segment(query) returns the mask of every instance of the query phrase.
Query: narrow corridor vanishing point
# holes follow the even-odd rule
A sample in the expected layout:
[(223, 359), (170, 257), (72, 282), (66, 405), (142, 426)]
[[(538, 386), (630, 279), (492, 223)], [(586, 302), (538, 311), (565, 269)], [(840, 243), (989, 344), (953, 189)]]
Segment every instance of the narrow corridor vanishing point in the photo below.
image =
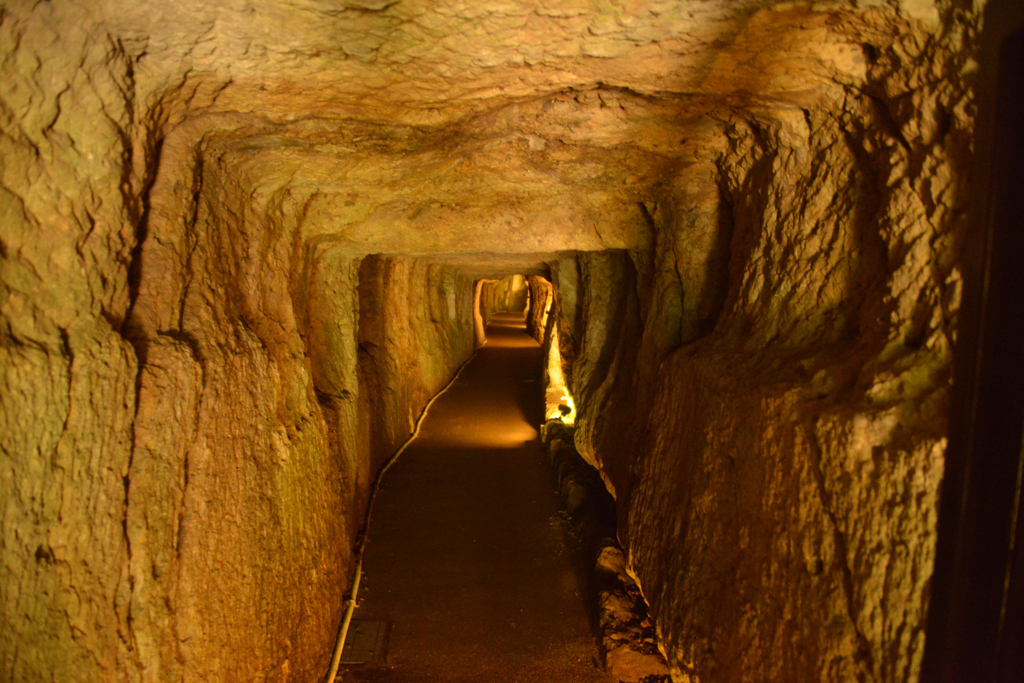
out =
[(583, 587), (574, 572), (567, 528), (558, 511), (537, 426), (543, 421), (540, 387), (541, 347), (526, 333), (522, 316), (498, 315), (487, 329), (487, 342), (448, 391), (438, 399), (425, 418), (419, 435), (383, 479), (369, 528), (357, 620), (385, 622), (390, 628), (385, 660), (351, 668), (342, 675), (345, 680), (382, 681), (490, 681), (547, 682), (608, 681), (599, 666), (597, 646), (588, 621)]

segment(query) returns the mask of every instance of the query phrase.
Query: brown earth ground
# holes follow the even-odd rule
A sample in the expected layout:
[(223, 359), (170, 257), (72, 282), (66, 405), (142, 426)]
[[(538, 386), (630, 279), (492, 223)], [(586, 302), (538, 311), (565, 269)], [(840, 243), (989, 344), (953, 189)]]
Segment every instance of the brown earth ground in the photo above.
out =
[(342, 679), (364, 681), (480, 681), (567, 683), (609, 681), (598, 665), (598, 652), (586, 606), (584, 580), (574, 568), (572, 540), (558, 508), (537, 427), (543, 419), (539, 382), (542, 359), (540, 346), (526, 334), (522, 317), (497, 315), (487, 330), (487, 343), (431, 409), (419, 435), (383, 479), (370, 526), (357, 619), (386, 621), (389, 627), (385, 661), (343, 669)]

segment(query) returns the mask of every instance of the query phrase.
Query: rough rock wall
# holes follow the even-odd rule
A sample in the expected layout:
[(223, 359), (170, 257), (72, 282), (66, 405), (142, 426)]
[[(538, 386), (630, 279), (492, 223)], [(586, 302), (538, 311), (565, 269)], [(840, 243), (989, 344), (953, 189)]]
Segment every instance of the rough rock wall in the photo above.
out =
[[(351, 507), (355, 453), (350, 449), (328, 447), (338, 422), (352, 421), (353, 405), (321, 411), (316, 392), (355, 382), (338, 369), (346, 356), (325, 360), (303, 340), (303, 323), (322, 314), (305, 306), (321, 304), (354, 331), (353, 265), (312, 273), (309, 293), (292, 290), (303, 265), (293, 239), (298, 220), (281, 194), (256, 195), (245, 176), (235, 172), (230, 159), (208, 149), (167, 149), (150, 195), (152, 206), (139, 256), (138, 293), (126, 328), (140, 358), (133, 459), (126, 483), (132, 595), (130, 617), (138, 666), (144, 679), (315, 676), (323, 665), (323, 650), (338, 619), (351, 538), (338, 511)], [(339, 343), (337, 332), (315, 330), (308, 336), (326, 346)], [(329, 376), (317, 386), (312, 369)]]
[(806, 680), (912, 681), (918, 677), (931, 569), (960, 278), (958, 270), (973, 117), (969, 87), (976, 16), (948, 7), (941, 25), (895, 24), (883, 11), (847, 27), (861, 37), (864, 53), (862, 80), (838, 78), (827, 98), (813, 107), (722, 116), (719, 137), (658, 201), (640, 207), (657, 231), (654, 252), (587, 254), (578, 258), (582, 313), (571, 385), (579, 407), (577, 445), (599, 467), (619, 502), (620, 529), (678, 681)]
[(359, 349), (360, 378), (367, 388), (359, 393), (368, 399), (360, 403), (364, 412), (360, 434), (369, 429), (369, 457), (364, 460), (370, 474), (374, 474), (408, 437), (428, 400), (448, 382), (458, 367), (472, 355), (475, 346), (472, 313), (474, 283), (471, 276), (422, 259), (371, 256), (363, 260), (360, 272), (360, 310)]
[[(125, 669), (130, 650), (127, 624), (130, 590), (125, 522), (126, 479), (131, 459), (137, 363), (134, 351), (118, 332), (129, 306), (128, 266), (142, 207), (135, 199), (143, 178), (131, 166), (145, 164), (145, 146), (133, 126), (131, 57), (123, 46), (96, 30), (96, 20), (85, 7), (66, 6), (63, 21), (54, 16), (61, 9), (50, 5), (32, 14), (0, 10), (0, 43), (3, 47), (0, 153), (0, 458), (0, 549), (0, 677), (9, 680), (111, 680)], [(50, 59), (52, 47), (58, 46), (63, 58)]]
[[(655, 405), (661, 359), (696, 334), (743, 329), (745, 316), (786, 316), (783, 258), (812, 261), (800, 248), (778, 252), (756, 218), (776, 214), (771, 188), (796, 201), (828, 180), (817, 171), (850, 141), (884, 142), (854, 154), (868, 199), (837, 189), (894, 248), (885, 257), (888, 281), (867, 280), (865, 302), (891, 288), (896, 330), (912, 317), (940, 376), (945, 364), (928, 346), (933, 287), (917, 288), (915, 279), (934, 265), (936, 283), (956, 259), (954, 215), (960, 172), (925, 149), (957, 159), (970, 116), (954, 106), (962, 92), (969, 39), (935, 27), (973, 23), (927, 1), (791, 3), (733, 2), (537, 3), (533, 0), (348, 2), (162, 3), (52, 0), (46, 3), (9, 3), (0, 12), (0, 429), (2, 528), (0, 670), (10, 680), (164, 679), (242, 666), (236, 675), (303, 679), (320, 653), (312, 635), (292, 635), (305, 607), (269, 604), (271, 586), (289, 592), (296, 583), (271, 571), (274, 552), (292, 552), (302, 571), (328, 540), (349, 536), (355, 521), (327, 518), (318, 507), (357, 499), (370, 446), (350, 430), (362, 412), (358, 390), (373, 373), (360, 372), (359, 329), (359, 260), (366, 254), (458, 255), (462, 263), (514, 253), (525, 262), (549, 261), (560, 296), (553, 309), (566, 372), (583, 337), (587, 307), (629, 323), (611, 351), (617, 372), (628, 378), (629, 358), (615, 360), (630, 338), (639, 339), (634, 397), (580, 368), (588, 393), (604, 391), (606, 415), (630, 428)], [(658, 505), (689, 500), (663, 488), (629, 455), (638, 444), (594, 414), (583, 450), (604, 463), (620, 500), (627, 500), (635, 480)], [(206, 600), (198, 572), (209, 569), (218, 533), (228, 549), (252, 548), (227, 566), (270, 583)], [(690, 576), (695, 555), (668, 558), (667, 528), (645, 526), (646, 513), (619, 530), (651, 537), (648, 583)], [(678, 665), (699, 660), (690, 646), (710, 624), (679, 625), (686, 604), (674, 587), (655, 605)], [(226, 632), (196, 641), (198, 624), (221, 608), (213, 623), (251, 641), (243, 659), (217, 656)], [(329, 563), (310, 581), (324, 587), (345, 569), (340, 543), (325, 549)], [(765, 256), (763, 286), (751, 275), (747, 307), (733, 273)], [(781, 237), (809, 226), (816, 207), (770, 224)], [(629, 249), (629, 260), (609, 255), (578, 261), (557, 253)], [(254, 519), (209, 499), (222, 492), (245, 500)], [(754, 326), (750, 344), (770, 349), (742, 357), (769, 358), (772, 333)], [(312, 508), (292, 490), (271, 501), (278, 486), (301, 486), (313, 478)], [(585, 291), (604, 273), (621, 278), (618, 292)], [(606, 362), (599, 335), (587, 338), (587, 356)], [(854, 407), (867, 390), (828, 390)], [(813, 131), (806, 143), (795, 133), (805, 108)], [(530, 270), (508, 263), (475, 278)], [(787, 344), (795, 328), (781, 324), (774, 343)], [(815, 324), (824, 309), (811, 304), (800, 311)], [(334, 610), (337, 585), (319, 597)], [(271, 643), (245, 619), (281, 637)], [(758, 633), (788, 633), (771, 620)], [(897, 361), (879, 351), (880, 372)], [(814, 346), (801, 331), (793, 348)], [(926, 303), (907, 313), (920, 290)], [(729, 285), (714, 284), (725, 267)]]
[[(574, 256), (553, 261), (550, 265), (551, 278), (554, 296), (549, 314), (550, 318), (549, 326), (553, 332), (549, 343), (557, 345), (563, 377), (570, 378), (575, 360), (578, 340), (582, 332), (584, 307), (579, 305), (579, 258)], [(607, 286), (611, 287), (615, 284), (609, 282)]]
[(526, 318), (526, 331), (540, 344), (544, 345), (546, 341), (547, 324), (553, 297), (553, 286), (547, 278), (540, 276), (530, 276), (526, 279), (529, 290), (529, 307)]
[[(471, 279), (417, 259), (362, 257), (328, 242), (302, 243), (298, 216), (287, 194), (253, 192), (255, 180), (233, 164), (233, 156), (210, 148), (190, 170), (191, 184), (172, 173), (157, 179), (152, 195), (159, 212), (150, 220), (131, 329), (143, 363), (135, 425), (136, 449), (129, 474), (128, 525), (134, 586), (131, 617), (141, 665), (152, 680), (204, 678), (316, 678), (326, 669), (348, 579), (352, 543), (360, 527), (369, 484), (378, 466), (411, 431), (415, 416), (472, 350)], [(192, 205), (174, 189), (192, 185)]]
[[(408, 432), (410, 420), (472, 350), (470, 279), (447, 267), (409, 259), (389, 262), (380, 286), (358, 287), (362, 254), (329, 241), (302, 238), (306, 194), (265, 184), (249, 153), (219, 146), (204, 122), (182, 124), (156, 144), (160, 121), (133, 122), (132, 57), (87, 16), (64, 6), (61, 20), (48, 16), (0, 20), (5, 42), (23, 62), (8, 63), (3, 145), (2, 308), (3, 544), (1, 666), (6, 680), (312, 680), (326, 670), (347, 584), (351, 543), (374, 462)], [(381, 370), (381, 396), (359, 385), (360, 295), (372, 290), (385, 318), (381, 328), (392, 357), (408, 363)], [(50, 59), (52, 49), (79, 51), (70, 61)], [(374, 432), (359, 410), (372, 406)]]
[(576, 346), (573, 351), (575, 359), (567, 376), (570, 390), (577, 402), (576, 442), (582, 456), (601, 473), (607, 487), (617, 500), (620, 516), (627, 513), (629, 496), (624, 489), (630, 483), (630, 469), (636, 452), (627, 435), (636, 430), (632, 425), (637, 416), (646, 415), (634, 407), (636, 393), (641, 387), (634, 374), (639, 346), (640, 331), (638, 285), (633, 261), (626, 251), (584, 253), (578, 256), (579, 290), (575, 331)]

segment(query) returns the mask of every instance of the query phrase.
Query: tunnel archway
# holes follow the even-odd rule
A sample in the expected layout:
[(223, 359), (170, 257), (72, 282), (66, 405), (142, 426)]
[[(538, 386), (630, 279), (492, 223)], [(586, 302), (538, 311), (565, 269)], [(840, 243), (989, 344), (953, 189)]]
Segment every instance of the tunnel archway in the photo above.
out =
[(349, 0), (202, 4), (56, 0), (6, 7), (0, 19), (0, 158), (0, 434), (2, 525), (0, 671), (22, 680), (314, 680), (324, 670), (344, 607), (367, 490), (380, 463), (407, 437), (421, 410), (481, 342), (473, 315), (484, 281), (515, 273), (551, 282), (547, 335), (553, 410), (573, 414), (555, 449), (580, 455), (615, 502), (617, 556), (606, 563), (639, 587), (675, 680), (917, 680), (921, 669), (950, 411), (950, 379), (960, 320), (981, 6), (947, 0), (884, 3), (640, 2), (622, 4)]

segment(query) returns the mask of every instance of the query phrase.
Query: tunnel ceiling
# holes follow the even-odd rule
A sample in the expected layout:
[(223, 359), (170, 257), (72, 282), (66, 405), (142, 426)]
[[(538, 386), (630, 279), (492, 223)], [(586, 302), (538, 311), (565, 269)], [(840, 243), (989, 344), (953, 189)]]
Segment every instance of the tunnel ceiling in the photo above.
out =
[(195, 0), (157, 5), (142, 2), (126, 12), (122, 3), (110, 3), (110, 15), (121, 18), (146, 48), (138, 67), (153, 74), (155, 89), (179, 90), (191, 110), (247, 112), (286, 122), (308, 117), (339, 119), (355, 117), (439, 127), (480, 109), (566, 90), (588, 90), (601, 85), (628, 89), (644, 96), (709, 96), (731, 105), (752, 98), (799, 103), (813, 101), (819, 81), (863, 69), (862, 49), (851, 33), (869, 28), (871, 11), (843, 15), (871, 3), (840, 2), (700, 1), (601, 2), (570, 0), (480, 2), (395, 0), (309, 0), (269, 2), (204, 3)]
[(474, 253), (451, 255), (431, 256), (427, 258), (427, 263), (445, 266), (459, 271), (478, 279), (495, 279), (514, 274), (531, 275), (550, 277), (550, 263), (573, 255), (573, 252), (553, 252), (542, 254), (522, 254), (510, 255), (506, 254)]
[[(729, 144), (723, 134), (736, 114), (804, 121), (802, 110), (863, 84), (870, 44), (894, 33), (892, 7), (874, 9), (855, 2), (585, 2), (577, 0), (470, 2), (398, 0), (302, 0), (290, 2), (170, 3), (108, 4), (108, 22), (121, 25), (122, 50), (142, 53), (128, 74), (158, 120), (144, 123), (170, 131), (162, 148), (154, 202), (202, 158), (203, 175), (224, 174), (225, 191), (251, 198), (256, 207), (297, 215), (302, 238), (333, 241), (353, 251), (421, 254), (524, 253), (650, 247), (650, 229), (637, 205), (686, 192), (692, 169), (712, 162)], [(904, 3), (895, 14), (912, 14), (916, 3)]]

